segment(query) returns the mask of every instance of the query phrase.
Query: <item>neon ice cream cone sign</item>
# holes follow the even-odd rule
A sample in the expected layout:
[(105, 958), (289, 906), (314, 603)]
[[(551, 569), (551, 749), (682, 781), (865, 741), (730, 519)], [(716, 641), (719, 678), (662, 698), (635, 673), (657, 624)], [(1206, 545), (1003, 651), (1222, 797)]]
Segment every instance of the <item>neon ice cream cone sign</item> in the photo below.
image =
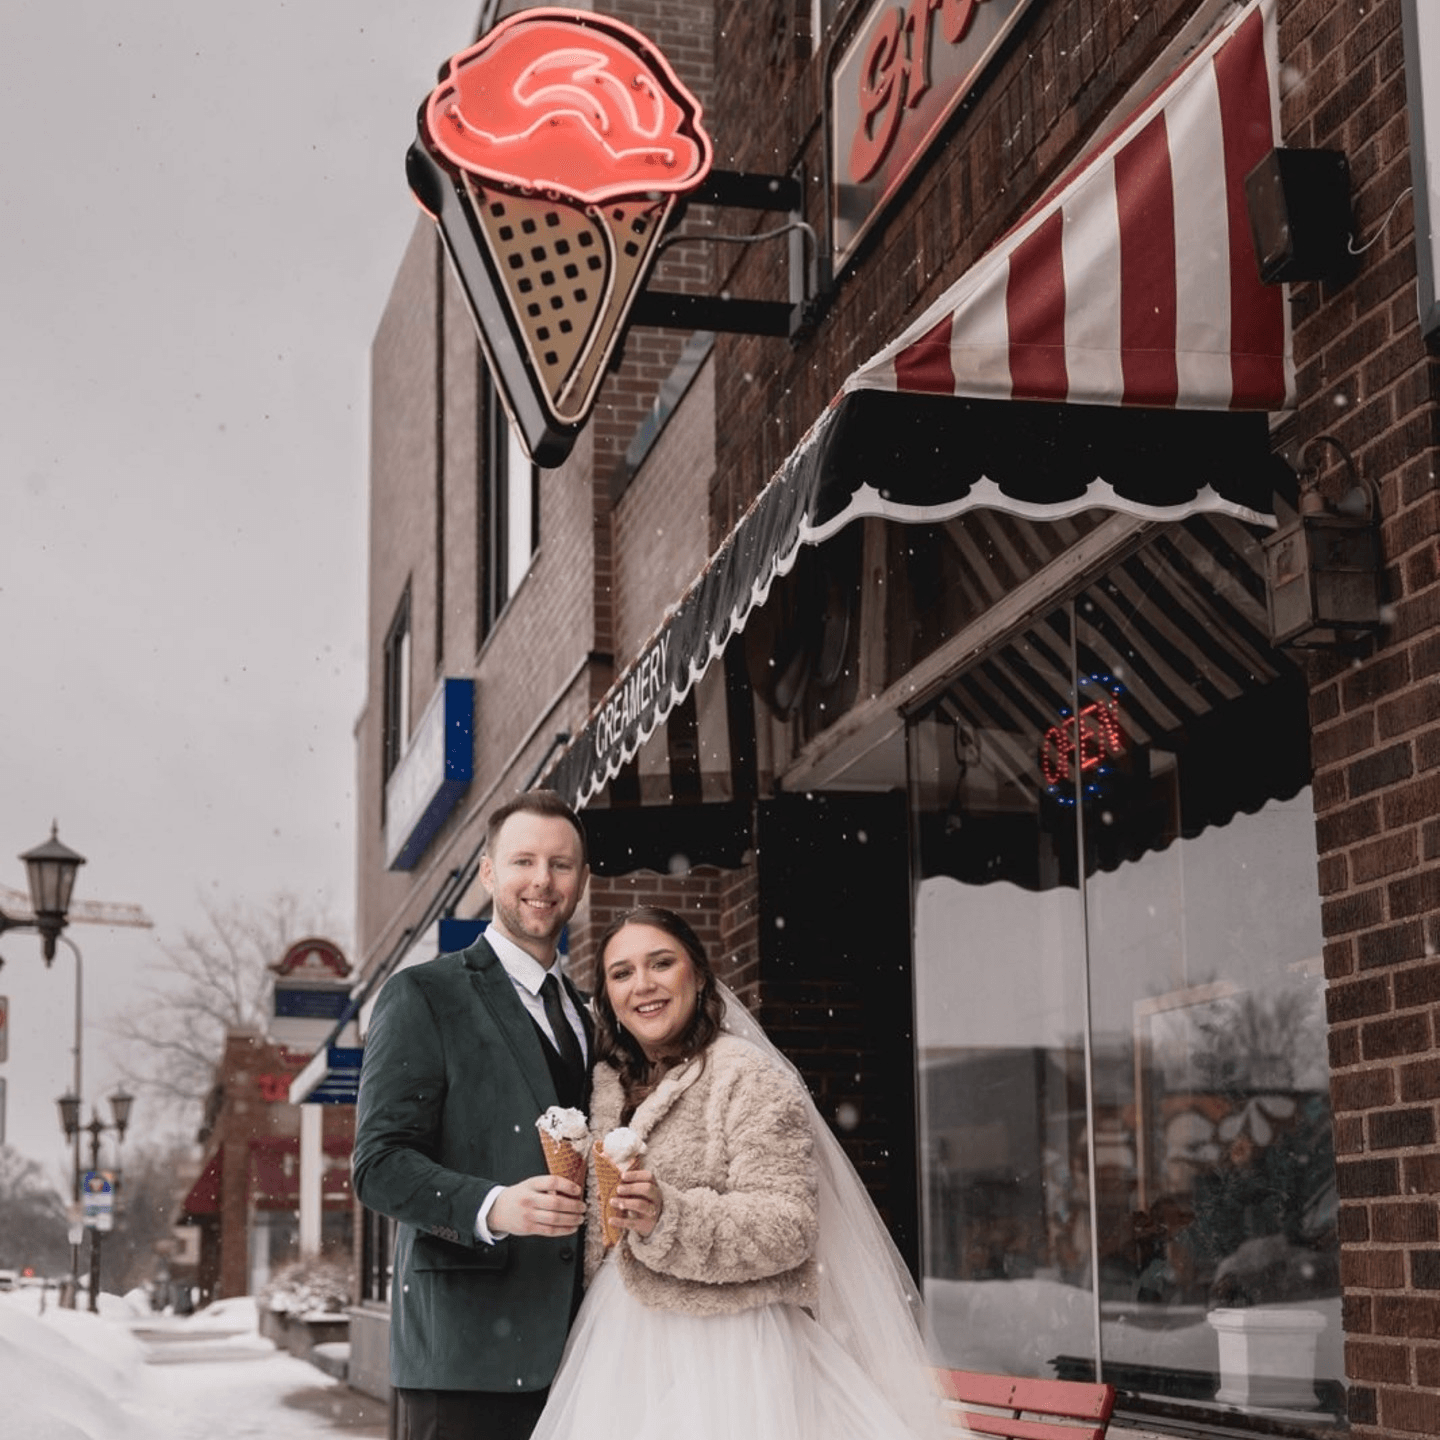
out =
[(532, 457), (542, 464), (560, 464), (587, 419), (635, 298), (645, 286), (664, 230), (680, 197), (701, 185), (712, 166), (712, 145), (700, 122), (700, 106), (653, 44), (626, 24), (588, 12), (535, 8), (507, 19), (448, 62), (419, 115), (419, 146), (411, 153), (411, 185), (437, 221), (471, 306), (491, 367)]

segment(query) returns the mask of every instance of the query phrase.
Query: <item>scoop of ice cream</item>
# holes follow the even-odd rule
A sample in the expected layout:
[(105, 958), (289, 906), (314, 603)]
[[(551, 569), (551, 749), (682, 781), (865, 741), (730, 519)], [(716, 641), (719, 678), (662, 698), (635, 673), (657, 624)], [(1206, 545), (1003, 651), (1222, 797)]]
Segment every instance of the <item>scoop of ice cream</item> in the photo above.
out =
[(622, 1171), (628, 1167), (632, 1161), (644, 1153), (646, 1148), (645, 1144), (637, 1132), (628, 1127), (620, 1127), (610, 1131), (602, 1143), (602, 1148), (609, 1159)]
[(619, 197), (691, 190), (709, 170), (713, 146), (700, 124), (700, 107), (660, 53), (643, 36), (620, 22), (588, 12), (567, 17), (523, 12), (491, 29), (478, 43), (450, 59), (425, 106), (425, 126), (437, 149), (456, 166), (500, 183), (565, 195), (587, 205)]
[(537, 1128), (554, 1139), (575, 1142), (583, 1140), (588, 1137), (588, 1122), (584, 1113), (575, 1107), (550, 1106), (536, 1121)]

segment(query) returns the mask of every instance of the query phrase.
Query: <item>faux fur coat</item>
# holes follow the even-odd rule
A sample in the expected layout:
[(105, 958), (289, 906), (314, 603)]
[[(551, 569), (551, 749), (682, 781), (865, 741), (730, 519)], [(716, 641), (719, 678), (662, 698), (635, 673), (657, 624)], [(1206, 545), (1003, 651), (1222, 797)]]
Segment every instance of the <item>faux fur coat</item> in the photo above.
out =
[[(614, 1258), (632, 1295), (649, 1306), (698, 1314), (729, 1313), (777, 1302), (812, 1304), (817, 1289), (813, 1254), (818, 1232), (817, 1177), (806, 1104), (796, 1081), (745, 1040), (722, 1033), (703, 1056), (671, 1071), (641, 1104), (629, 1124), (645, 1141), (648, 1149), (637, 1165), (654, 1173), (663, 1200), (660, 1220), (648, 1239), (624, 1231)], [(590, 1116), (594, 1144), (620, 1123), (623, 1098), (617, 1071), (601, 1062), (594, 1072)], [(591, 1279), (605, 1256), (596, 1188), (589, 1185), (586, 1276)]]

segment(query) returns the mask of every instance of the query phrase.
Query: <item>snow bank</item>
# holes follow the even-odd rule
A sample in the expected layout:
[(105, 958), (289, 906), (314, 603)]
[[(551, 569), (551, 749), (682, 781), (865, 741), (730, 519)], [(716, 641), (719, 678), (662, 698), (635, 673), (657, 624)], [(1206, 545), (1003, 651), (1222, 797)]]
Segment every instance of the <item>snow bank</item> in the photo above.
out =
[(0, 1417), (0, 1440), (132, 1440), (142, 1440), (141, 1434), (119, 1410), (118, 1404), (134, 1395), (144, 1349), (124, 1328), (82, 1311), (61, 1310), (52, 1304), (39, 1315), (39, 1291), (21, 1290), (0, 1296), (0, 1391), (7, 1399)]
[(254, 1296), (221, 1301), (188, 1318), (152, 1314), (140, 1296), (100, 1296), (100, 1314), (59, 1309), (49, 1293), (42, 1313), (39, 1289), (0, 1293), (0, 1440), (221, 1440), (260, 1436), (267, 1440), (336, 1440), (335, 1417), (344, 1413), (346, 1433), (358, 1440), (383, 1440), (386, 1430), (384, 1406), (359, 1395), (310, 1364), (276, 1347), (258, 1334), (258, 1312)]

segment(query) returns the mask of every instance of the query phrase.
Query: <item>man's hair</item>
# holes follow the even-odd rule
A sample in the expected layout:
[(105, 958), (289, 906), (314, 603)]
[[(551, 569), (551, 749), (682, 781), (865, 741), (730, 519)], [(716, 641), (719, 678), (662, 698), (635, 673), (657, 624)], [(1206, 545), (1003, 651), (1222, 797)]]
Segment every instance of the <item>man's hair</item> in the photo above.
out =
[(494, 810), (488, 818), (484, 851), (490, 854), (495, 839), (504, 823), (514, 814), (523, 813), (567, 820), (579, 836), (582, 864), (588, 864), (588, 849), (586, 833), (578, 814), (557, 792), (545, 789), (525, 791)]

